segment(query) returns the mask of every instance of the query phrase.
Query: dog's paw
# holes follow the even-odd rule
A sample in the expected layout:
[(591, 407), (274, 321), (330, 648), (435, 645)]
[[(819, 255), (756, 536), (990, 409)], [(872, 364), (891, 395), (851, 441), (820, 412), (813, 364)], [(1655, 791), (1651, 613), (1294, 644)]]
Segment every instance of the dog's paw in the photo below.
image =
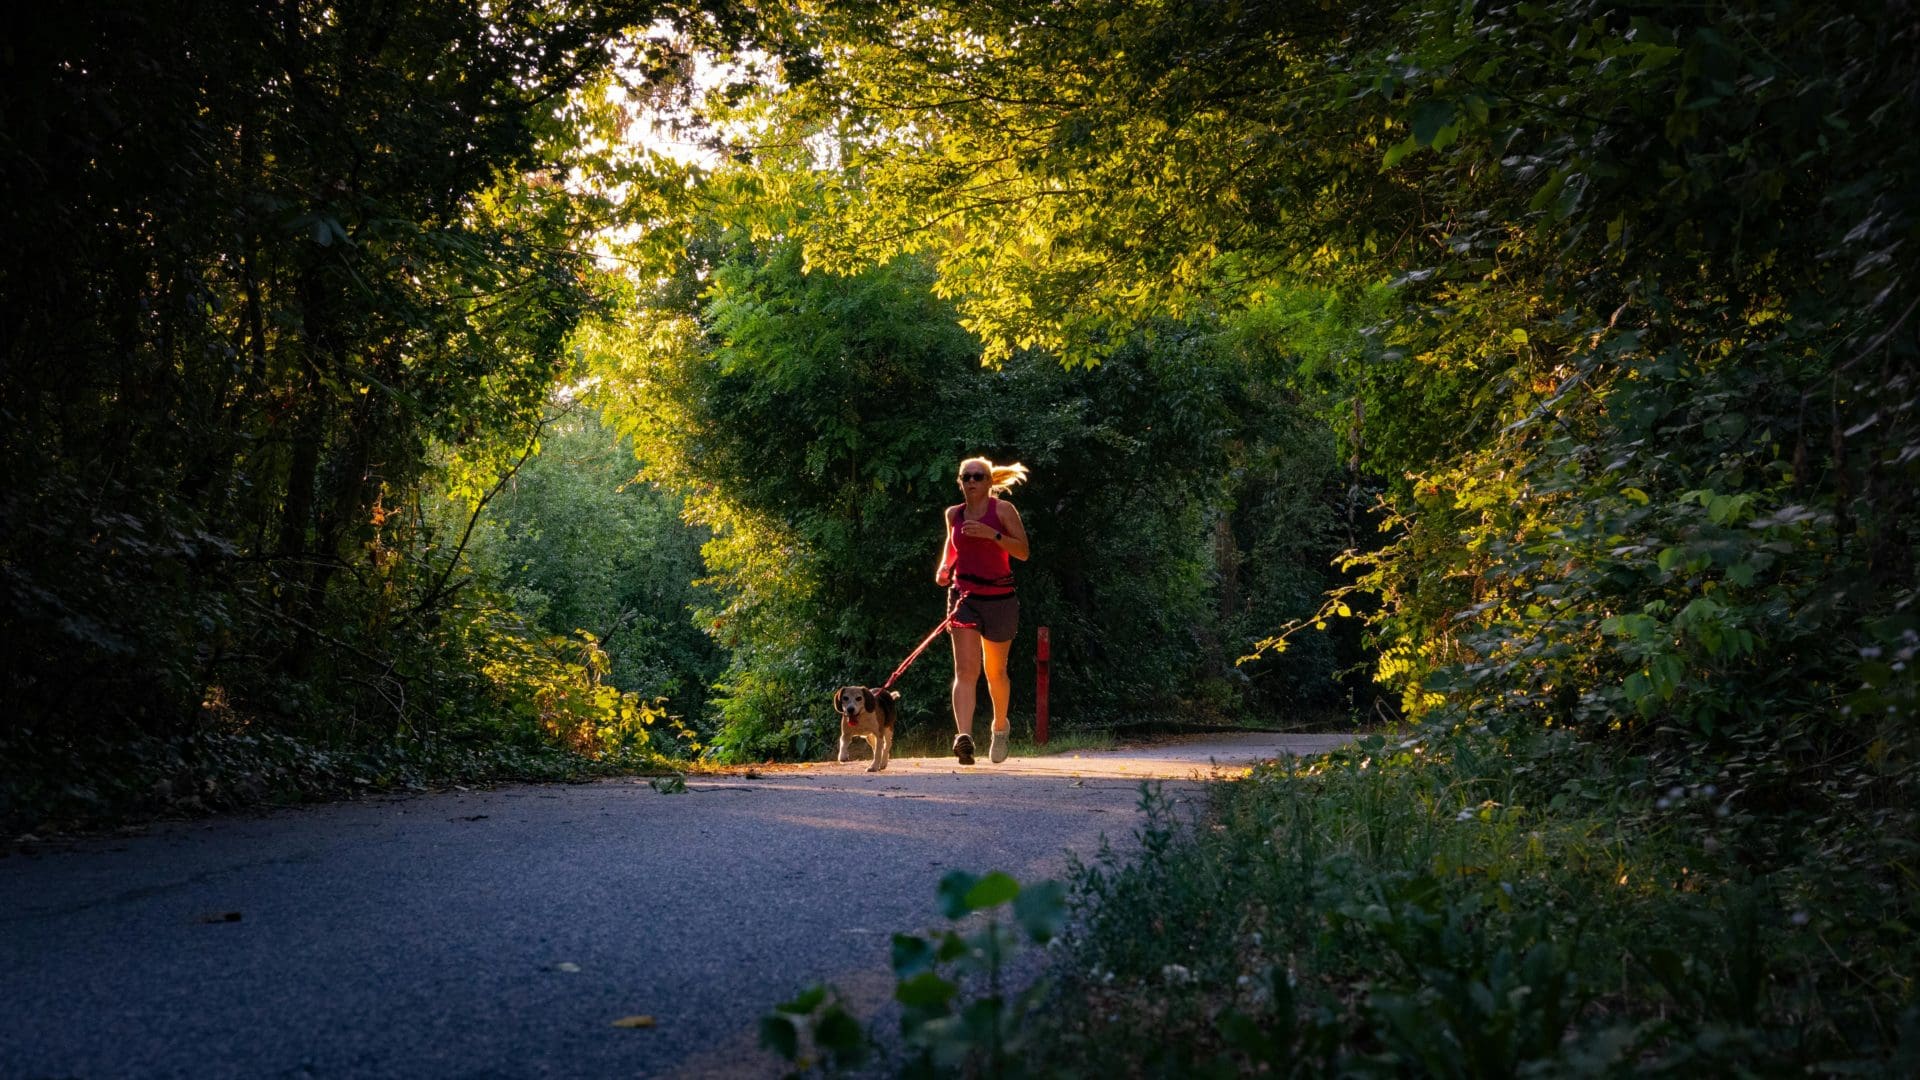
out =
[(873, 772), (883, 771), (887, 766), (886, 761), (877, 760), (865, 771)]
[(838, 761), (840, 763), (848, 763), (851, 759), (851, 755), (844, 751), (839, 754)]

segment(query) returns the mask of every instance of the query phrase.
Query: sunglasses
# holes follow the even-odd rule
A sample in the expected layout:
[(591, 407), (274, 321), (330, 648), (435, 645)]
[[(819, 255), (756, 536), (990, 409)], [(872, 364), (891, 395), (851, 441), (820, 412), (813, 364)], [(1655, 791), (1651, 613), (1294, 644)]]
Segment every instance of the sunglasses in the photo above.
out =
[(986, 473), (978, 472), (967, 472), (959, 474), (959, 480), (963, 482), (977, 482), (986, 480), (988, 477)]

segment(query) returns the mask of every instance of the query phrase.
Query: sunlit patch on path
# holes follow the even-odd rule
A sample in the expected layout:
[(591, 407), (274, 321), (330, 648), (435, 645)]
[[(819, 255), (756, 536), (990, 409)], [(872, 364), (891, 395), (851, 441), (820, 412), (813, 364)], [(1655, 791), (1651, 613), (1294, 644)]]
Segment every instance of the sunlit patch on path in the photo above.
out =
[[(1176, 780), (1244, 775), (1257, 762), (1288, 756), (1302, 756), (1323, 753), (1351, 739), (1349, 734), (1246, 734), (1186, 736), (1154, 741), (1149, 744), (1105, 750), (1090, 750), (1036, 757), (1011, 757), (1001, 764), (988, 764), (983, 758), (973, 766), (961, 766), (950, 756), (919, 758), (893, 758), (885, 776), (942, 773), (1038, 777), (1047, 776), (1141, 780)], [(849, 763), (809, 763), (792, 769), (810, 773), (865, 769), (865, 757)]]

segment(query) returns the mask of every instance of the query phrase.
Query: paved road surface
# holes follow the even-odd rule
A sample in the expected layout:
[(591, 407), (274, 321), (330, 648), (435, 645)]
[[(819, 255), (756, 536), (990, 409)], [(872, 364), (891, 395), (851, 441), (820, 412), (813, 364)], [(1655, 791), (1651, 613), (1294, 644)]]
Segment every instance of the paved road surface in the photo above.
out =
[[(959, 767), (949, 759), (898, 759), (886, 773), (865, 774), (863, 761), (692, 781), (688, 794), (666, 796), (632, 780), (398, 797), (154, 827), (137, 836), (11, 847), (0, 861), (0, 1077), (295, 1077), (770, 1076), (778, 1071), (754, 1041), (755, 1020), (774, 1003), (815, 979), (836, 982), (864, 1012), (885, 1007), (889, 934), (938, 924), (934, 886), (948, 869), (1004, 870), (1025, 881), (1062, 872), (1069, 850), (1090, 857), (1104, 836), (1125, 847), (1136, 824), (1139, 781), (1169, 779), (1169, 793), (1193, 806), (1213, 758), (1228, 772), (1254, 758), (1324, 750), (1337, 736), (1197, 737), (1147, 748)], [(611, 1021), (640, 1013), (656, 1018), (650, 1029), (614, 1029)]]

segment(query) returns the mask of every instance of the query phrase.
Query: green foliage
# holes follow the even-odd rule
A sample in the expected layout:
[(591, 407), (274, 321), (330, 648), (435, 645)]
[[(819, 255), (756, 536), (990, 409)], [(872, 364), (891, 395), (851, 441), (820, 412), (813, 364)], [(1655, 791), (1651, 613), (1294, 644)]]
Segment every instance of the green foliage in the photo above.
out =
[(659, 770), (660, 755), (626, 747), (588, 757), (542, 739), (510, 739), (490, 730), (467, 737), (424, 739), (403, 737), (360, 746), (340, 747), (282, 733), (201, 731), (172, 736), (129, 736), (123, 733), (43, 731), (22, 726), (0, 736), (0, 759), (10, 766), (0, 778), (0, 821), (11, 835), (98, 830), (150, 818), (327, 800), (384, 791), (420, 791), (443, 785), (519, 781), (579, 781), (598, 776)]
[(790, 1078), (804, 1076), (817, 1065), (825, 1075), (858, 1068), (870, 1059), (872, 1047), (867, 1034), (831, 988), (816, 984), (761, 1018), (759, 1025), (760, 1044), (796, 1067), (785, 1075)]
[[(1366, 519), (1348, 506), (1353, 584), (1275, 624), (1269, 643), (1312, 647), (1296, 628), (1365, 624), (1406, 712), (1432, 725), (1403, 744), (1371, 742), (1306, 775), (1268, 774), (1233, 790), (1206, 831), (1148, 830), (1140, 867), (1090, 871), (1083, 976), (1067, 990), (1087, 1024), (1055, 1041), (1054, 1058), (1097, 1074), (1338, 1073), (1911, 1072), (1920, 1014), (1911, 983), (1915, 782), (1916, 500), (1920, 477), (1915, 251), (1920, 154), (1903, 129), (1920, 81), (1911, 12), (1868, 3), (1609, 6), (1582, 0), (1487, 6), (1432, 0), (1334, 5), (990, 2), (933, 6), (864, 2), (780, 5), (784, 83), (750, 105), (768, 131), (805, 138), (806, 171), (791, 144), (742, 147), (766, 165), (759, 233), (802, 243), (808, 266), (848, 273), (909, 255), (924, 259), (989, 359), (1012, 366), (1027, 350), (1110, 364), (1155, 324), (1215, 317), (1280, 365), (1342, 439), (1353, 494), (1380, 492), (1384, 547), (1357, 538)], [(1358, 347), (1288, 321), (1315, 297), (1357, 315)]]
[[(1330, 85), (1327, 53), (1367, 49), (1381, 39), (1386, 5), (1236, 5), (1108, 1), (1045, 14), (1022, 0), (919, 7), (893, 3), (821, 3), (763, 13), (784, 66), (784, 86), (749, 107), (777, 131), (824, 131), (841, 168), (763, 190), (822, 210), (771, 215), (766, 227), (801, 237), (811, 266), (841, 270), (915, 251), (931, 257), (992, 362), (1035, 347), (1074, 362), (1106, 356), (1135, 328), (1156, 318), (1181, 318), (1271, 287), (1277, 268), (1337, 266), (1355, 233), (1372, 253), (1393, 245), (1397, 223), (1363, 212), (1383, 124), (1341, 117), (1327, 105), (1351, 91)], [(752, 150), (763, 158), (793, 152), (761, 141)]]
[[(1496, 290), (1478, 285), (1431, 325), (1468, 318), (1519, 359), (1502, 366), (1514, 386), (1498, 433), (1423, 471), (1408, 501), (1404, 539), (1369, 564), (1388, 605), (1387, 637), (1407, 643), (1398, 676), (1416, 710), (1444, 699), (1452, 714), (1495, 726), (1553, 723), (1640, 746), (1682, 743), (1705, 755), (1731, 754), (1742, 741), (1772, 739), (1781, 765), (1826, 760), (1845, 671), (1869, 617), (1907, 607), (1913, 593), (1911, 547), (1880, 532), (1911, 513), (1898, 451), (1848, 452), (1847, 441), (1893, 418), (1870, 404), (1892, 371), (1853, 374), (1879, 325), (1891, 331), (1901, 317), (1884, 307), (1907, 273), (1897, 262), (1845, 258), (1850, 238), (1872, 244), (1868, 213), (1902, 214), (1913, 161), (1862, 131), (1880, 122), (1879, 100), (1867, 87), (1886, 75), (1852, 46), (1873, 33), (1870, 17), (1820, 18), (1760, 4), (1694, 19), (1548, 22), (1532, 11), (1485, 26), (1485, 46), (1465, 42), (1460, 25), (1429, 22), (1422, 46), (1439, 66), (1419, 77), (1421, 86), (1499, 58), (1523, 96), (1573, 89), (1563, 140), (1531, 140), (1513, 129), (1523, 115), (1505, 102), (1463, 117), (1462, 139), (1431, 165), (1432, 179), (1453, 183), (1504, 151), (1503, 172), (1486, 177), (1472, 199), (1509, 225), (1514, 253), (1505, 270), (1545, 304), (1501, 333)], [(1827, 163), (1821, 178), (1796, 174), (1789, 162), (1814, 154)], [(1580, 72), (1572, 76), (1543, 49), (1573, 48)], [(1802, 803), (1805, 794), (1776, 789), (1764, 802)], [(1882, 335), (1888, 366), (1906, 347)], [(1665, 120), (1626, 134), (1626, 117)], [(1466, 269), (1440, 262), (1439, 278)]]
[[(425, 440), (526, 425), (536, 418), (562, 339), (589, 299), (571, 261), (540, 252), (565, 242), (569, 200), (516, 169), (534, 158), (547, 121), (538, 103), (579, 79), (583, 30), (531, 24), (506, 31), (502, 50), (448, 50), (444, 43), (492, 35), (475, 10), (457, 3), (378, 11), (360, 4), (284, 24), (256, 5), (198, 6), (159, 18), (106, 8), (85, 17), (27, 19), (9, 92), (11, 236), (4, 288), (20, 318), (7, 337), (5, 454), (10, 637), (27, 646), (7, 658), (23, 672), (80, 666), (128, 688), (104, 697), (114, 715), (192, 712), (226, 632), (266, 654), (243, 666), (298, 670), (315, 650), (332, 587), (363, 569), (383, 500), (402, 496), (422, 468)], [(127, 545), (93, 546), (88, 518), (117, 513)], [(57, 714), (63, 680), (23, 680), (40, 704)], [(197, 613), (198, 627), (148, 612), (147, 603)]]
[(1573, 1075), (1893, 1070), (1912, 1053), (1914, 937), (1881, 929), (1911, 910), (1915, 894), (1897, 866), (1911, 840), (1853, 825), (1805, 843), (1807, 821), (1767, 819), (1737, 809), (1742, 797), (1717, 782), (1615, 784), (1623, 765), (1561, 734), (1518, 740), (1369, 737), (1321, 761), (1272, 765), (1222, 788), (1199, 826), (1175, 820), (1166, 801), (1148, 789), (1140, 858), (1128, 864), (1110, 854), (1076, 871), (1075, 904), (1086, 923), (1063, 967), (1053, 1027), (1036, 1041), (1032, 1067), (1068, 1066), (1085, 1075), (1233, 1075), (1252, 1066), (1286, 1074)]
[(692, 622), (693, 582), (704, 573), (699, 552), (705, 534), (680, 522), (678, 501), (633, 477), (638, 468), (629, 445), (602, 427), (590, 411), (577, 410), (548, 428), (540, 453), (527, 461), (488, 505), (469, 548), (478, 583), (506, 593), (516, 611), (547, 635), (589, 635), (607, 656), (606, 684), (660, 702), (668, 713), (697, 719), (702, 713), (707, 685), (718, 670), (716, 650)]
[[(732, 660), (717, 689), (717, 753), (735, 759), (822, 753), (834, 737), (820, 704), (837, 684), (879, 681), (940, 617), (942, 596), (930, 583), (954, 466), (972, 452), (1028, 464), (1034, 479), (1012, 493), (1034, 542), (1034, 558), (1019, 567), (1023, 627), (1054, 627), (1056, 716), (1087, 722), (1180, 714), (1213, 718), (1247, 695), (1228, 678), (1230, 661), (1252, 642), (1249, 613), (1300, 610), (1323, 587), (1332, 550), (1332, 454), (1293, 396), (1250, 361), (1227, 332), (1199, 321), (1136, 337), (1094, 371), (1064, 372), (1050, 357), (1023, 354), (996, 370), (981, 368), (975, 344), (931, 291), (927, 267), (909, 259), (847, 277), (804, 272), (794, 244), (741, 245), (710, 264), (712, 283), (696, 320), (656, 311), (650, 335), (603, 325), (602, 363), (615, 424), (633, 439), (647, 476), (685, 497), (689, 518), (714, 531), (703, 552), (719, 596), (701, 617)], [(901, 685), (907, 720), (946, 726), (945, 664), (936, 656), (912, 670)], [(1258, 699), (1270, 708), (1299, 703), (1299, 686), (1331, 666), (1325, 655), (1293, 665), (1293, 681)], [(1256, 599), (1238, 583), (1244, 573), (1284, 575), (1295, 586), (1289, 595)], [(1195, 680), (1210, 673), (1226, 690), (1219, 701), (1192, 695)], [(1016, 649), (1013, 679), (1029, 686), (1026, 649)]]
[(915, 520), (899, 511), (898, 497), (927, 489), (945, 463), (949, 434), (917, 422), (955, 393), (941, 384), (969, 373), (968, 342), (908, 269), (876, 272), (858, 281), (803, 277), (790, 251), (721, 266), (705, 316), (715, 325), (711, 345), (692, 322), (668, 323), (653, 340), (606, 351), (615, 424), (633, 439), (646, 476), (683, 496), (689, 518), (714, 532), (703, 553), (720, 595), (699, 616), (732, 660), (718, 684), (719, 753), (734, 758), (820, 752), (834, 737), (818, 705), (836, 685), (882, 678), (892, 652), (918, 639), (939, 617), (937, 592), (916, 608), (901, 602), (906, 583), (930, 580), (937, 520)]
[(518, 613), (484, 603), (460, 605), (452, 613), (453, 644), (459, 649), (457, 670), (468, 676), (481, 701), (444, 700), (438, 707), (443, 719), (457, 726), (466, 717), (466, 732), (482, 737), (554, 742), (587, 756), (614, 751), (664, 751), (654, 745), (652, 728), (666, 717), (658, 705), (603, 682), (610, 668), (609, 658), (590, 633), (568, 637), (528, 633)]
[[(1045, 947), (1060, 935), (1066, 920), (1065, 888), (1055, 880), (1022, 885), (1005, 873), (974, 874), (955, 870), (942, 878), (937, 891), (941, 913), (957, 925), (937, 934), (894, 934), (891, 953), (905, 1059), (894, 1072), (905, 1077), (981, 1076), (1012, 1077), (1032, 1075), (1023, 1064), (1036, 1049), (1037, 1009), (1050, 990), (1046, 980), (1034, 981), (1009, 998), (1003, 985), (1007, 965), (1023, 941)], [(862, 1064), (879, 1039), (865, 1034), (829, 988), (816, 985), (761, 1020), (761, 1043), (800, 1067), (796, 1076), (818, 1062), (828, 1074)], [(821, 1056), (806, 1056), (799, 1034), (804, 1028)], [(983, 912), (987, 917), (977, 929), (963, 933), (958, 926)], [(999, 920), (1004, 908), (1019, 931)]]
[[(1913, 245), (1920, 158), (1897, 118), (1919, 81), (1911, 20), (1881, 5), (1754, 2), (1626, 10), (1581, 0), (1490, 7), (1415, 0), (1333, 6), (1098, 3), (1040, 17), (1020, 1), (915, 8), (883, 3), (820, 4), (786, 25), (788, 81), (755, 107), (830, 134), (843, 169), (776, 193), (817, 210), (788, 219), (813, 265), (844, 269), (918, 252), (994, 359), (1036, 344), (1072, 361), (1113, 356), (1151, 319), (1209, 309), (1279, 328), (1315, 409), (1344, 431), (1350, 460), (1384, 488), (1385, 548), (1358, 541), (1349, 568), (1366, 594), (1336, 598), (1365, 620), (1382, 657), (1378, 672), (1412, 715), (1500, 732), (1559, 727), (1656, 755), (1749, 767), (1762, 804), (1861, 807), (1894, 820), (1913, 799), (1914, 725), (1897, 692), (1869, 716), (1847, 698), (1903, 672), (1861, 665), (1860, 649), (1891, 649), (1880, 626), (1912, 615), (1920, 432), (1910, 373), (1919, 366)], [(1361, 348), (1330, 348), (1283, 317), (1315, 290), (1364, 315)], [(1330, 603), (1292, 625), (1327, 623)]]
[[(350, 3), (323, 6), (107, 3), (11, 20), (0, 105), (9, 133), (0, 154), (0, 198), (9, 239), (0, 266), (7, 321), (0, 338), (0, 628), (6, 724), (147, 785), (166, 779), (151, 748), (277, 735), (331, 753), (378, 755), (384, 742), (430, 750), (500, 741), (509, 755), (528, 731), (596, 750), (638, 741), (645, 714), (600, 683), (603, 658), (593, 642), (530, 633), (467, 575), (467, 522), (443, 522), (430, 493), (449, 490), (481, 505), (539, 440), (553, 383), (570, 363), (569, 337), (611, 287), (583, 248), (609, 200), (564, 182), (614, 116), (577, 105), (589, 87), (603, 91), (616, 55), (632, 84), (665, 74), (627, 31), (684, 11), (667, 4), (551, 4), (499, 10), (462, 2)], [(94, 731), (129, 748), (118, 767), (88, 750)], [(42, 791), (11, 752), (0, 771), (18, 791)]]

